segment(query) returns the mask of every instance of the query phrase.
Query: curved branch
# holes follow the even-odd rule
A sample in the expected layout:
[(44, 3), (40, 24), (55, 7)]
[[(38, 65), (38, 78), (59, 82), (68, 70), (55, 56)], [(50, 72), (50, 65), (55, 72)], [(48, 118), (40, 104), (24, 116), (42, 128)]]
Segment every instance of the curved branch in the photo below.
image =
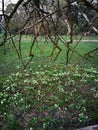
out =
[(90, 2), (86, 0), (82, 0), (85, 4), (85, 5), (90, 7), (96, 11), (98, 12), (98, 7), (97, 7)]
[(17, 9), (21, 4), (24, 0), (19, 0), (16, 4), (14, 8), (9, 17), (9, 20), (12, 18)]

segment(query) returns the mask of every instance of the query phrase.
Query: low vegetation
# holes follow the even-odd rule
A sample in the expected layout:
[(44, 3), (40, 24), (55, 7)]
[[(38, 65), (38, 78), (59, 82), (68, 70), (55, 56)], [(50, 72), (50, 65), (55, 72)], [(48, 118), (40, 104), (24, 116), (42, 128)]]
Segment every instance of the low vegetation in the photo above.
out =
[(17, 72), (16, 74), (12, 73), (3, 84), (1, 88), (0, 89), (0, 120), (2, 119), (0, 126), (4, 128), (1, 129), (12, 130), (16, 129), (33, 130), (38, 129), (43, 130), (41, 129), (51, 130), (58, 129), (56, 130), (65, 129), (70, 129), (92, 124), (97, 123), (98, 119), (97, 117), (98, 109), (97, 105), (98, 97), (98, 71), (94, 68), (83, 68), (80, 66), (74, 66), (70, 65), (67, 67), (61, 66), (63, 65), (59, 66), (57, 64), (53, 65), (52, 66), (48, 64), (49, 65), (45, 65), (41, 66), (39, 64), (36, 70), (33, 70), (32, 66), (27, 70), (22, 71), (24, 72)]
[[(75, 54), (74, 54), (70, 64), (67, 67), (65, 64), (65, 54), (66, 52), (63, 45), (61, 45), (62, 51), (58, 58), (55, 62), (49, 57), (47, 58), (51, 52), (52, 47), (50, 43), (46, 43), (38, 42), (34, 47), (34, 51), (35, 56), (29, 64), (25, 70), (24, 70), (22, 65), (18, 59), (17, 60), (16, 54), (12, 47), (7, 45), (3, 48), (0, 48), (1, 58), (0, 69), (1, 67), (0, 74), (0, 129), (3, 130), (22, 130), (20, 129), (27, 130), (72, 130), (84, 126), (92, 125), (98, 123), (98, 104), (97, 106), (98, 98), (98, 72), (97, 63), (93, 63), (86, 59), (83, 59), (83, 62), (77, 64), (77, 58), (81, 58)], [(86, 43), (82, 42), (77, 46), (76, 50), (83, 56), (89, 51), (97, 47), (97, 43)], [(29, 58), (25, 58), (28, 56), (29, 42), (24, 39), (22, 44), (23, 58), (23, 63), (28, 62)], [(92, 57), (97, 59), (97, 53)], [(5, 48), (6, 48), (6, 55), (3, 54)], [(75, 43), (72, 44), (75, 45)]]

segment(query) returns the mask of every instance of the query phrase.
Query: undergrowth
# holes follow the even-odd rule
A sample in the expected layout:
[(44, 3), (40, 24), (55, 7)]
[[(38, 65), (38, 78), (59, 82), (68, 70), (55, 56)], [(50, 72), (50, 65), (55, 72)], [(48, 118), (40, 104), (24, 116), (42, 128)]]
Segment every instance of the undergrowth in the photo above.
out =
[(70, 65), (68, 67), (62, 66), (61, 67), (57, 65), (51, 67), (51, 66), (52, 65), (49, 64), (45, 65), (38, 65), (37, 69), (36, 70), (31, 67), (28, 69), (23, 71), (19, 71), (16, 73), (12, 73), (3, 83), (0, 88), (0, 129), (3, 130), (58, 130), (63, 130), (67, 129), (71, 130), (80, 127), (95, 124), (98, 122), (98, 87), (98, 71), (94, 68), (85, 68), (78, 65), (74, 66)]

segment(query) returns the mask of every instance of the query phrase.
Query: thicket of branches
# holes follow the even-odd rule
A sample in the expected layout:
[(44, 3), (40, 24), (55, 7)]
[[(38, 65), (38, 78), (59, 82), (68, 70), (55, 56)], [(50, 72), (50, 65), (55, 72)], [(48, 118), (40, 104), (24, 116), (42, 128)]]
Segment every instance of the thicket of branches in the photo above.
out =
[[(75, 49), (81, 40), (83, 35), (86, 35), (92, 33), (98, 34), (98, 1), (88, 0), (37, 0), (18, 0), (16, 4), (9, 3), (5, 10), (4, 0), (2, 0), (2, 12), (0, 16), (0, 20), (3, 32), (3, 40), (0, 44), (0, 46), (5, 46), (6, 42), (8, 45), (7, 41), (10, 40), (14, 47), (17, 53), (18, 57), (22, 60), (21, 43), (22, 35), (25, 34), (25, 35), (32, 34), (32, 39), (30, 48), (29, 52), (29, 56), (32, 58), (23, 66), (25, 67), (31, 61), (34, 56), (32, 52), (33, 47), (39, 35), (43, 35), (44, 36), (46, 41), (50, 40), (53, 45), (53, 49), (51, 55), (51, 57), (54, 53), (55, 49), (58, 49), (58, 52), (54, 60), (56, 60), (61, 51), (62, 51), (58, 43), (60, 42), (65, 45), (67, 49), (66, 54), (66, 66), (68, 63), (70, 58), (69, 57), (69, 52), (74, 53), (76, 53), (83, 58)], [(74, 34), (79, 34), (81, 35), (80, 39), (77, 40), (76, 46), (72, 50), (69, 45), (73, 43), (73, 38)], [(16, 48), (14, 37), (16, 36), (19, 35), (19, 40), (18, 38), (19, 45), (17, 50), (17, 46)], [(96, 48), (85, 55), (86, 57), (92, 53), (98, 50), (98, 48)], [(66, 40), (66, 38), (63, 38), (62, 35), (69, 35), (69, 40)]]
[[(95, 61), (93, 57), (97, 53), (98, 55), (98, 47), (92, 50), (89, 50), (84, 56), (76, 49), (84, 35), (87, 35), (98, 34), (98, 0), (18, 0), (16, 4), (10, 3), (5, 7), (4, 0), (0, 0), (2, 1), (2, 8), (0, 16), (0, 51), (3, 48), (6, 55), (11, 51), (16, 52), (18, 57), (21, 61), (25, 70), (20, 72), (21, 66), (18, 66), (14, 73), (10, 74), (8, 78), (6, 75), (6, 70), (1, 72), (0, 87), (0, 130), (16, 130), (20, 129), (26, 130), (41, 129), (46, 130), (59, 129), (75, 129), (79, 127), (97, 124), (98, 120), (97, 115), (98, 111), (97, 107), (98, 97), (97, 86), (98, 88), (98, 73), (97, 68), (80, 66), (80, 65), (69, 65), (71, 60), (73, 60), (73, 55), (75, 54), (82, 58), (79, 59), (86, 59), (86, 63), (88, 63), (87, 60), (93, 61), (96, 66), (95, 63), (98, 59)], [(42, 40), (40, 43), (45, 42), (50, 43), (44, 45), (53, 45), (50, 56), (56, 60), (61, 52), (62, 50), (60, 43), (64, 45), (63, 46), (66, 51), (66, 63), (67, 67), (63, 64), (56, 62), (56, 64), (52, 64), (52, 62), (47, 62), (50, 64), (46, 65), (47, 64), (42, 65), (37, 63), (37, 68), (35, 62), (32, 69), (32, 60), (36, 53), (32, 52), (35, 48), (35, 44), (39, 43), (39, 38)], [(28, 40), (30, 45), (28, 54), (29, 58), (25, 59), (23, 55), (23, 44), (27, 42), (25, 46), (28, 44)], [(10, 68), (4, 64), (7, 62), (0, 63), (0, 65), (5, 67)], [(6, 48), (10, 44), (11, 49), (6, 52)], [(26, 68), (30, 61), (29, 69)], [(3, 61), (7, 58), (3, 59), (2, 57), (1, 61)], [(6, 61), (9, 60), (10, 63), (9, 57)], [(18, 64), (18, 61), (14, 62)], [(74, 37), (77, 36), (77, 39)], [(72, 45), (74, 45), (72, 49)], [(10, 55), (10, 59), (12, 58)], [(47, 55), (46, 53), (43, 54)]]

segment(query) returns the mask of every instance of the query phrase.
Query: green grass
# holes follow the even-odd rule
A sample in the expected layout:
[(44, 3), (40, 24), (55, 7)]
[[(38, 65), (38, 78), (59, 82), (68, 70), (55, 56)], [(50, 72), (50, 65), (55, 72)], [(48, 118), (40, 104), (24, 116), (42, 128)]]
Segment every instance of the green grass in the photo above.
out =
[[(21, 65), (20, 61), (19, 61), (15, 50), (12, 45), (10, 41), (9, 40), (8, 44), (5, 45), (6, 53), (6, 55), (2, 54), (4, 53), (4, 47), (0, 47), (0, 72), (1, 76), (0, 77), (2, 77), (2, 75), (6, 75), (8, 72), (8, 74), (15, 71), (15, 69), (17, 65)], [(56, 52), (55, 50), (52, 60), (50, 57), (48, 57), (51, 53), (53, 46), (50, 42), (49, 40), (48, 43), (44, 43), (43, 41), (43, 37), (39, 37), (33, 48), (32, 52), (35, 56), (32, 61), (33, 61), (35, 65), (41, 63), (41, 62), (46, 64), (47, 63), (49, 62), (47, 61), (52, 61), (53, 63), (53, 59), (56, 55), (58, 51), (56, 48)], [(76, 48), (75, 50), (83, 56), (85, 54), (91, 50), (92, 50), (97, 47), (98, 47), (98, 43), (94, 42), (96, 43), (86, 42), (80, 42)], [(31, 36), (26, 36), (28, 37), (23, 36), (22, 41), (21, 47), (23, 59), (26, 63), (28, 61), (26, 60), (29, 55), (29, 51), (31, 43)], [(62, 50), (59, 56), (58, 57), (57, 62), (65, 64), (66, 60), (66, 49), (65, 45), (60, 42), (59, 41), (59, 45), (62, 49)], [(71, 58), (70, 63), (76, 63), (81, 57), (77, 54), (75, 52)], [(97, 40), (97, 36), (95, 37), (85, 37), (85, 39), (94, 39), (96, 38)], [(74, 47), (76, 43), (72, 43), (74, 44), (70, 45), (70, 48), (72, 48)], [(18, 42), (16, 42), (16, 46), (19, 47), (17, 46)], [(16, 39), (19, 37), (17, 36), (15, 39)], [(65, 37), (66, 38), (68, 39), (68, 35), (67, 37)], [(71, 50), (70, 53), (71, 55)], [(63, 37), (64, 38), (64, 35)], [(96, 58), (97, 60), (97, 57)], [(17, 69), (16, 70), (17, 72)]]

